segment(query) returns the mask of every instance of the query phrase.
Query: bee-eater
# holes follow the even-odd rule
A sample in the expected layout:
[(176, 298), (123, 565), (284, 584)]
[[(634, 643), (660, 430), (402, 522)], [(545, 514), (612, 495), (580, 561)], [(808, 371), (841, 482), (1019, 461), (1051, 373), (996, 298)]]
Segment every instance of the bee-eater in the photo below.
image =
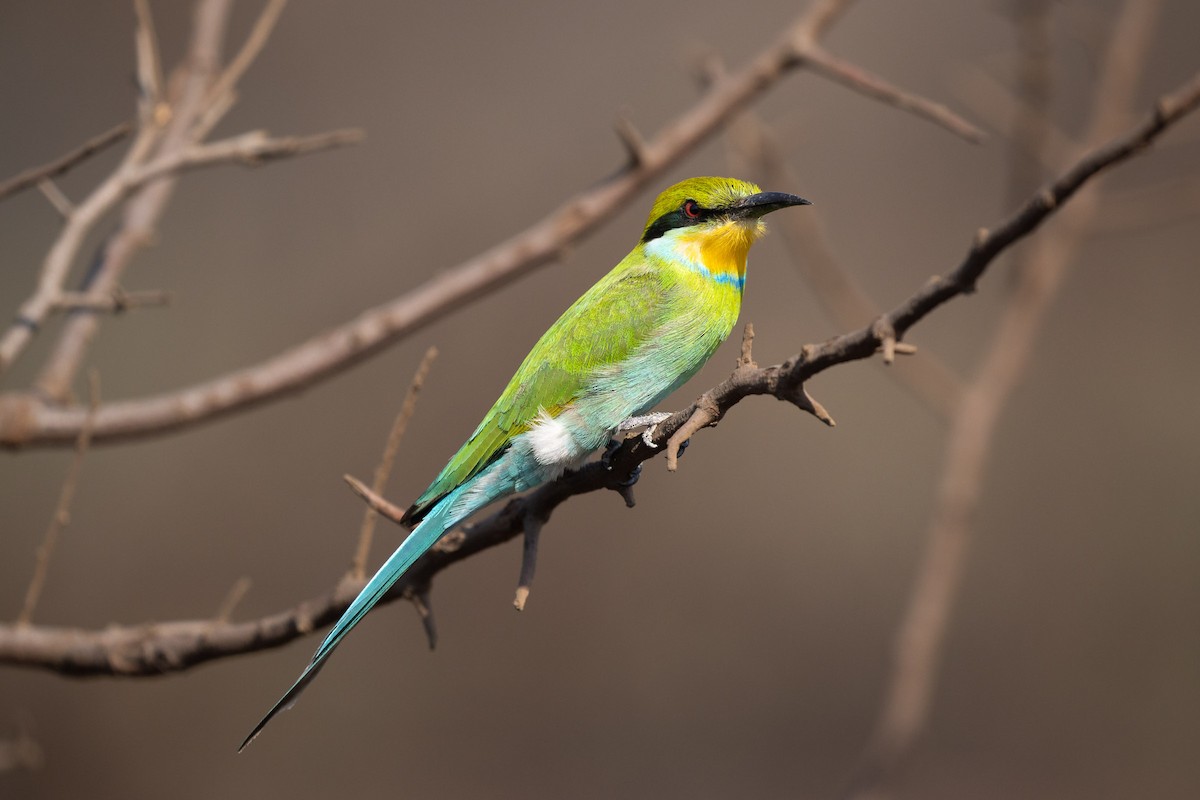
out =
[(403, 517), (416, 527), (360, 592), (328, 634), (296, 682), (268, 712), (241, 745), (243, 749), (281, 709), (288, 707), (319, 671), (339, 643), (420, 556), (448, 530), (494, 500), (538, 486), (579, 465), (618, 431), (661, 419), (656, 415), (640, 417), (694, 375), (730, 333), (740, 312), (749, 248), (766, 231), (762, 216), (785, 207), (810, 203), (792, 194), (760, 191), (754, 184), (730, 178), (700, 177), (679, 182), (658, 195), (639, 241), (631, 253), (569, 308), (534, 346), (483, 421)]

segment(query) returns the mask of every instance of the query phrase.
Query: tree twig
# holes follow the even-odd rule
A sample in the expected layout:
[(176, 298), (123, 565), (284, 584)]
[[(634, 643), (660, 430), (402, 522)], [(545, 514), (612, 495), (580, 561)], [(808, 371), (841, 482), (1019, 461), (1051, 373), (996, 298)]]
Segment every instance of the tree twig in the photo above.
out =
[(857, 66), (833, 55), (814, 43), (803, 52), (803, 57), (818, 73), (862, 94), (937, 124), (969, 142), (978, 143), (987, 138), (983, 131), (945, 106), (901, 89)]
[(26, 627), (31, 624), (34, 611), (41, 596), (48, 573), (50, 561), (63, 531), (70, 522), (71, 507), (77, 490), (83, 462), (91, 443), (95, 412), (100, 402), (100, 383), (98, 374), (94, 370), (89, 377), (89, 415), (80, 432), (72, 459), (59, 494), (58, 500), (42, 543), (38, 550), (34, 570), (16, 624), (18, 628)]
[(164, 100), (164, 88), (165, 82), (162, 67), (157, 35), (148, 0), (135, 0), (134, 5), (137, 22), (135, 34), (135, 44), (138, 82), (140, 93), (139, 101), (140, 119), (143, 129), (162, 126), (169, 118), (169, 111)]
[(98, 152), (120, 141), (129, 135), (133, 128), (131, 122), (123, 122), (87, 141), (75, 149), (46, 164), (28, 169), (0, 184), (0, 199), (37, 185), (40, 181), (53, 178), (65, 173), (78, 164)]
[(226, 95), (232, 92), (237, 83), (253, 63), (265, 45), (286, 5), (287, 0), (269, 0), (256, 21), (250, 33), (239, 51), (209, 88), (205, 100), (205, 105), (212, 105), (219, 101)]
[(55, 308), (63, 310), (73, 310), (78, 309), (119, 313), (134, 308), (170, 305), (172, 298), (171, 292), (160, 290), (125, 291), (118, 289), (105, 296), (96, 296), (90, 293), (64, 292), (60, 294), (55, 304)]
[[(373, 476), (372, 488), (373, 494), (380, 495), (384, 490), (401, 441), (415, 410), (417, 399), (438, 352), (436, 347), (431, 346), (427, 350), (414, 375), (389, 433), (383, 454)], [(366, 577), (366, 565), (378, 513), (369, 504), (365, 511), (351, 571), (352, 577), (362, 582)]]

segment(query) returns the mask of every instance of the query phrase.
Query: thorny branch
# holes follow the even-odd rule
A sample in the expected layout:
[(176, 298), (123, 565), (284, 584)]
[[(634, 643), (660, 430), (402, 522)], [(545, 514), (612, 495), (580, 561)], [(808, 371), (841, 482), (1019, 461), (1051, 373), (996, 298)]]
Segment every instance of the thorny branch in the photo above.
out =
[[(806, 402), (805, 381), (835, 365), (871, 357), (882, 344), (873, 323), (861, 329), (806, 348), (781, 364), (754, 368), (747, 347), (735, 373), (686, 409), (677, 412), (656, 427), (653, 449), (636, 436), (628, 439), (611, 454), (607, 464), (595, 461), (504, 505), (500, 510), (466, 529), (452, 532), (410, 568), (384, 600), (388, 601), (412, 592), (422, 594), (435, 575), (457, 562), (518, 536), (531, 517), (546, 522), (558, 506), (573, 496), (602, 489), (618, 490), (635, 468), (658, 453), (668, 440), (698, 413), (722, 415), (744, 398), (754, 395), (772, 395), (820, 416), (823, 408)], [(97, 631), (64, 628), (0, 626), (0, 663), (47, 669), (67, 674), (149, 675), (182, 670), (207, 661), (283, 645), (337, 619), (363, 582), (347, 580), (326, 594), (264, 618), (245, 622), (184, 621), (136, 626), (113, 626)], [(1143, 151), (1166, 129), (1200, 104), (1200, 74), (1178, 90), (1162, 98), (1146, 119), (1114, 141), (1088, 152), (992, 231), (979, 231), (960, 265), (943, 278), (936, 278), (883, 317), (899, 339), (919, 320), (950, 299), (973, 290), (978, 279), (1001, 252), (1036, 229), (1094, 175)], [(355, 487), (383, 515), (398, 518), (402, 511), (360, 484)]]
[[(881, 331), (886, 332), (879, 308), (832, 252), (818, 213), (788, 215), (772, 222), (772, 226), (793, 256), (792, 261), (836, 328), (848, 328), (865, 319), (876, 319)], [(890, 363), (890, 354), (916, 355), (905, 362), (903, 369), (888, 370), (889, 377), (899, 382), (935, 412), (944, 416), (950, 414), (958, 401), (961, 388), (959, 379), (940, 361), (925, 351), (920, 351), (891, 337), (883, 337), (885, 363)], [(799, 180), (786, 160), (776, 137), (754, 114), (748, 113), (730, 128), (731, 155), (746, 164), (745, 172), (760, 177), (762, 185), (796, 186)]]
[[(1002, 412), (1034, 354), (1037, 330), (1049, 310), (1100, 205), (1100, 181), (1092, 181), (1061, 216), (1060, 225), (1030, 243), (1013, 264), (1016, 282), (977, 374), (965, 387), (949, 421), (944, 459), (924, 552), (895, 640), (892, 669), (875, 725), (843, 796), (852, 800), (876, 798), (889, 782), (927, 725), (948, 626), (965, 571), (972, 538), (972, 523), (984, 483), (986, 465)], [(1011, 144), (1016, 152), (1008, 192), (1016, 198), (1041, 178), (1045, 147), (1053, 146), (1049, 122), (1048, 5), (1036, 1), (1017, 10), (1023, 57), (1018, 79), (1025, 102), (1012, 122)], [(1109, 47), (1093, 97), (1091, 118), (1084, 142), (1112, 135), (1132, 104), (1133, 93), (1159, 8), (1156, 2), (1128, 0), (1110, 35)]]

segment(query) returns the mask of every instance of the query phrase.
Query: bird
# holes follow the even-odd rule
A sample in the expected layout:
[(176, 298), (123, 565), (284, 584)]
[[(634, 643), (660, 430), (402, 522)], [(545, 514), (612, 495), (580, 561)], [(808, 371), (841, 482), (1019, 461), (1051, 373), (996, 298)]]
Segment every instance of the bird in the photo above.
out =
[[(732, 178), (694, 177), (674, 184), (658, 194), (636, 247), (562, 314), (533, 347), (480, 425), (403, 516), (401, 523), (415, 527), (359, 593), (327, 635), (300, 676), (243, 741), (239, 753), (315, 678), (334, 650), (415, 561), (445, 533), (487, 504), (552, 480), (581, 464), (619, 432), (661, 422), (667, 415), (646, 413), (693, 376), (731, 333), (740, 312), (750, 246), (766, 232), (762, 216), (785, 207), (811, 204), (793, 193), (764, 192), (753, 183)], [(652, 426), (642, 435), (649, 444)]]

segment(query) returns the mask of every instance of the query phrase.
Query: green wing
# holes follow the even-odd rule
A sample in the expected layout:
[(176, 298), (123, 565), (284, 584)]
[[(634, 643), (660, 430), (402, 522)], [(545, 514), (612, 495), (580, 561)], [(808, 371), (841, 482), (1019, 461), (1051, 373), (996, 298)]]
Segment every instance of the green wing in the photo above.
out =
[(405, 522), (417, 523), (438, 500), (477, 474), (502, 454), (514, 437), (528, 430), (542, 408), (554, 416), (582, 393), (597, 370), (622, 362), (640, 343), (654, 336), (663, 319), (668, 291), (661, 270), (629, 265), (632, 254), (578, 299), (537, 342), (475, 432), (443, 469), (437, 478), (405, 514)]

